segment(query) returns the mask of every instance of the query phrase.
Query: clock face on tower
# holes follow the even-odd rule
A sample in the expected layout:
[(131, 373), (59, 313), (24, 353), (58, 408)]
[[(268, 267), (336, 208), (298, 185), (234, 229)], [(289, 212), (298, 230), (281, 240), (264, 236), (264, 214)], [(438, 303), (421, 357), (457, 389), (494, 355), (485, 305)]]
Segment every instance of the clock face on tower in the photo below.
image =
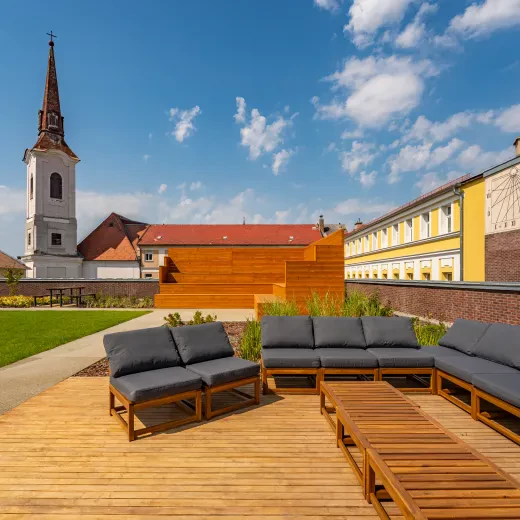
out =
[(508, 171), (486, 179), (486, 229), (487, 233), (492, 233), (520, 229), (520, 166), (515, 166)]

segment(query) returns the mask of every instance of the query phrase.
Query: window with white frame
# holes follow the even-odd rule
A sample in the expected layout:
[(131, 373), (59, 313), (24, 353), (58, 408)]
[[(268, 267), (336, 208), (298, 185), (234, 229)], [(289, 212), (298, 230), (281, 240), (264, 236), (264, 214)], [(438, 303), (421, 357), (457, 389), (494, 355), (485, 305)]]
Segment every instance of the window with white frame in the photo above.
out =
[(381, 247), (384, 248), (388, 247), (388, 229), (386, 228), (381, 231)]
[(405, 242), (408, 243), (412, 241), (413, 237), (413, 219), (407, 219), (405, 222)]
[(365, 252), (369, 251), (369, 237), (367, 234), (365, 237), (364, 246), (364, 250)]
[(146, 262), (150, 262), (153, 261), (153, 253), (149, 252), (146, 252), (145, 255), (145, 260)]
[(394, 224), (392, 227), (392, 245), (398, 245), (399, 243), (399, 224)]
[(441, 218), (441, 233), (451, 233), (453, 230), (452, 217), (452, 213), (451, 204), (442, 207), (440, 212)]
[(421, 216), (421, 229), (420, 231), (421, 239), (425, 239), (430, 237), (431, 235), (430, 217), (430, 213), (429, 212), (427, 213), (423, 213)]
[(357, 242), (357, 252), (359, 255), (362, 251), (362, 241), (360, 237)]
[(378, 249), (378, 234), (379, 233), (375, 232), (372, 235), (372, 249), (374, 250)]

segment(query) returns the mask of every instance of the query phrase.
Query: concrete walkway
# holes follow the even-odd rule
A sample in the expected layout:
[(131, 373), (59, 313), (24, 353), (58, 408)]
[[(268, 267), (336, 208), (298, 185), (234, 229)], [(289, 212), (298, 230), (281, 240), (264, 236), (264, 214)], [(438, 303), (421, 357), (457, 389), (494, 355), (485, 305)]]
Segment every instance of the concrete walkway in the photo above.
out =
[[(171, 312), (179, 312), (183, 320), (191, 319), (194, 310), (153, 310), (151, 313), (68, 343), (0, 368), (0, 415), (41, 392), (105, 357), (105, 352), (103, 346), (103, 337), (106, 333), (140, 329), (157, 326), (164, 324), (164, 317)], [(253, 311), (248, 309), (201, 309), (202, 314), (216, 314), (220, 321), (243, 321), (248, 317), (253, 317)]]

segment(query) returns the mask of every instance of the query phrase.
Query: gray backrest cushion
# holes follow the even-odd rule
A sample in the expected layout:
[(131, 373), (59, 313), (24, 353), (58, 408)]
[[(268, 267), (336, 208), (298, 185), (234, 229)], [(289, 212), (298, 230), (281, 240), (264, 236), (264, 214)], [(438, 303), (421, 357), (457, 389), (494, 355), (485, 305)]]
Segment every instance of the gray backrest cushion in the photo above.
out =
[(366, 342), (368, 348), (381, 347), (398, 347), (419, 348), (417, 338), (410, 318), (402, 317), (392, 317), (366, 316), (361, 318)]
[(105, 335), (103, 341), (104, 346), (109, 362), (112, 377), (116, 378), (126, 375), (164, 368), (180, 366), (181, 361), (167, 326), (122, 332)]
[(310, 316), (264, 316), (261, 320), (261, 339), (263, 348), (314, 348), (314, 343), (312, 320)]
[(170, 330), (182, 360), (185, 365), (197, 363), (226, 357), (230, 357), (234, 355), (234, 351), (230, 343), (227, 335), (221, 322), (216, 322), (199, 325), (194, 325), (171, 328)]
[(366, 348), (366, 343), (362, 325), (360, 318), (342, 317), (313, 317), (314, 342), (316, 348)]
[(438, 342), (440, 346), (454, 349), (469, 355), (474, 355), (473, 351), (477, 343), (482, 337), (490, 325), (491, 324), (473, 320), (461, 319), (457, 319), (442, 338)]
[(474, 355), (485, 359), (507, 365), (520, 370), (520, 326), (511, 325), (499, 323), (494, 323), (489, 326), (484, 334), (474, 348)]

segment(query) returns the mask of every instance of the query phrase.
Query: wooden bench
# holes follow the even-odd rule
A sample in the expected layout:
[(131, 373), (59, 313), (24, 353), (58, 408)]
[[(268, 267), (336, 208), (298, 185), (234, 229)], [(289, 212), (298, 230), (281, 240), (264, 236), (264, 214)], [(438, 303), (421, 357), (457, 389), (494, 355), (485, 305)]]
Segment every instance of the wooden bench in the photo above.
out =
[[(384, 507), (391, 501), (405, 519), (453, 519), (520, 518), (520, 483), (441, 425), (406, 397), (400, 399), (397, 390), (383, 387), (384, 382), (367, 382), (363, 383), (322, 383), (323, 393), (320, 403), (322, 413), (336, 411), (336, 436), (338, 443), (362, 484), (365, 497), (375, 508), (381, 519), (389, 519), (391, 513)], [(362, 456), (360, 468), (347, 446), (358, 446)], [(327, 397), (331, 401), (332, 407), (325, 406)]]

